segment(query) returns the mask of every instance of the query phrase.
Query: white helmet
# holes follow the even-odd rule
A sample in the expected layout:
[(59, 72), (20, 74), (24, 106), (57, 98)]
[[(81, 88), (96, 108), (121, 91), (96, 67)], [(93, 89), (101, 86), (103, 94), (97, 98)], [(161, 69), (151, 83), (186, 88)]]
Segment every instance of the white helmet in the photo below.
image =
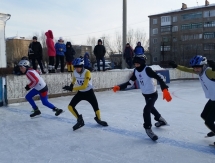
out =
[(21, 60), (18, 64), (19, 66), (30, 67), (30, 62), (27, 60)]

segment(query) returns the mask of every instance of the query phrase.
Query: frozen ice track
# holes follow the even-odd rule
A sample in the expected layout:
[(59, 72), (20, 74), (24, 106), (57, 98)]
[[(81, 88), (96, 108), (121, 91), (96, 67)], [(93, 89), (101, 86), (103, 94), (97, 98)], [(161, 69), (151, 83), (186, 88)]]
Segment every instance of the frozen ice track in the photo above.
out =
[[(188, 149), (198, 152), (203, 152), (207, 154), (214, 155), (215, 155), (215, 149), (214, 147), (210, 147), (206, 145), (205, 146), (197, 144), (181, 141), (176, 140), (159, 136), (159, 138), (157, 142), (154, 142), (150, 140), (143, 129), (142, 132), (129, 131), (129, 130), (115, 128), (110, 126), (106, 127), (102, 127), (94, 123), (91, 123), (87, 122), (84, 127), (86, 127), (100, 129), (102, 128), (102, 130), (108, 132), (118, 134), (124, 136), (136, 138), (141, 139), (146, 139), (155, 144), (157, 143), (161, 143), (176, 147)], [(54, 115), (50, 115), (43, 113), (42, 112), (42, 116), (39, 118), (42, 118), (56, 121), (64, 123), (70, 123), (75, 124), (76, 122), (75, 120), (66, 118), (64, 117), (55, 117)], [(6, 108), (6, 110), (12, 112), (29, 116), (29, 111), (21, 110), (14, 108)], [(72, 131), (72, 126), (71, 129)]]

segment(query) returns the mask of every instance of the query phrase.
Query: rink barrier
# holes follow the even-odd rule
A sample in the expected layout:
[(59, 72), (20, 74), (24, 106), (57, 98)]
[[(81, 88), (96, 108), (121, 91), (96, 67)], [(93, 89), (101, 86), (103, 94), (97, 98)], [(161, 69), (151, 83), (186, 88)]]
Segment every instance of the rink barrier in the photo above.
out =
[[(128, 81), (133, 71), (132, 69), (127, 69), (125, 70), (112, 70), (104, 72), (92, 72), (92, 80), (93, 86), (95, 91), (102, 91), (110, 89), (115, 85), (117, 85), (125, 82)], [(25, 75), (19, 76), (12, 75), (8, 75), (7, 77), (6, 75), (6, 91), (7, 97), (4, 99), (7, 99), (8, 103), (9, 104), (13, 103), (17, 103), (26, 101), (25, 96), (27, 92), (24, 88), (29, 82)], [(61, 73), (45, 74), (41, 75), (47, 84), (49, 89), (49, 96), (50, 98), (63, 96), (71, 96), (75, 94), (74, 92), (69, 92), (61, 90), (63, 86), (68, 85), (71, 83), (71, 73), (64, 72), (66, 73)], [(197, 75), (180, 71), (175, 69), (167, 69), (169, 72), (170, 80), (187, 79), (197, 79), (198, 77)], [(39, 96), (35, 96), (35, 100), (39, 100)]]
[(4, 95), (3, 88), (3, 77), (0, 77), (0, 106), (3, 106), (3, 93)]

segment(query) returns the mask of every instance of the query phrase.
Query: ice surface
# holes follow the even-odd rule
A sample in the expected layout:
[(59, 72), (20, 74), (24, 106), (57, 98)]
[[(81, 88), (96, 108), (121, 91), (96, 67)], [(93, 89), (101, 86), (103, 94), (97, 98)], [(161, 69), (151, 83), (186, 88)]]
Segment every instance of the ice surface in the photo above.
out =
[[(198, 80), (191, 81), (174, 81), (169, 84), (169, 89), (174, 99), (170, 102), (163, 101), (161, 91), (158, 85), (159, 96), (155, 106), (157, 109), (170, 125), (166, 127), (157, 128), (153, 126), (152, 129), (160, 138), (155, 143), (146, 135), (142, 126), (143, 122), (142, 114), (145, 102), (140, 90), (121, 91), (114, 94), (112, 91), (96, 92), (96, 94), (101, 112), (102, 119), (109, 123), (109, 127), (100, 127), (94, 120), (95, 115), (92, 108), (87, 102), (83, 101), (76, 107), (79, 113), (83, 115), (85, 126), (73, 132), (72, 127), (76, 122), (72, 114), (68, 111), (67, 106), (72, 98), (71, 96), (55, 98), (49, 100), (57, 106), (65, 110), (63, 114), (58, 117), (54, 117), (54, 112), (42, 105), (40, 101), (36, 102), (42, 113), (41, 118), (30, 119), (29, 115), (31, 110), (30, 106), (27, 102), (11, 105), (7, 107), (0, 107), (0, 163), (141, 163), (214, 163), (215, 157), (215, 148), (208, 145), (214, 142), (215, 138), (203, 138), (209, 131), (200, 116), (206, 102), (203, 91)], [(152, 115), (152, 122), (155, 122)]]

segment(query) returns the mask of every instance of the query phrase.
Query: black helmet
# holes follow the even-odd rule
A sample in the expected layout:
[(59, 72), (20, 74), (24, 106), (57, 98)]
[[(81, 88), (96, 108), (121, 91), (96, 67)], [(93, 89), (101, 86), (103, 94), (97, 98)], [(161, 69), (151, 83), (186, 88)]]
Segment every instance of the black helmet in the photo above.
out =
[(145, 58), (143, 57), (134, 57), (133, 60), (133, 64), (138, 63), (141, 65), (145, 65)]

